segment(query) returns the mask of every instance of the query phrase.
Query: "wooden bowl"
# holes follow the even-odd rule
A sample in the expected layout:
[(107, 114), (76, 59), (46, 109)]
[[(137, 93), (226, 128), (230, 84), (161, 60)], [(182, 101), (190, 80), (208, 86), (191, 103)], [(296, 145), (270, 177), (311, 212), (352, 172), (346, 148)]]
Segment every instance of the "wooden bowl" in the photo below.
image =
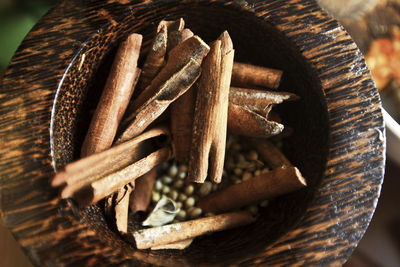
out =
[[(368, 226), (377, 203), (383, 178), (385, 139), (380, 100), (361, 54), (349, 36), (337, 22), (325, 14), (312, 0), (235, 1), (209, 0), (176, 1), (147, 0), (139, 1), (116, 0), (104, 1), (65, 1), (61, 2), (36, 25), (19, 48), (2, 80), (0, 95), (1, 136), (0, 155), (1, 190), (0, 209), (4, 223), (9, 227), (34, 264), (41, 266), (81, 266), (85, 265), (128, 266), (143, 263), (168, 266), (193, 265), (261, 264), (266, 265), (341, 264), (349, 257)], [(75, 158), (90, 117), (89, 112), (100, 92), (116, 45), (131, 32), (140, 32), (147, 46), (156, 25), (161, 19), (174, 19), (183, 17), (194, 32), (208, 41), (214, 39), (227, 28), (235, 44), (237, 60), (284, 70), (285, 74), (281, 89), (294, 92), (302, 97), (301, 101), (283, 105), (279, 110), (286, 124), (293, 127), (295, 134), (285, 142), (284, 149), (292, 162), (301, 169), (309, 184), (307, 189), (273, 200), (254, 225), (199, 238), (187, 251), (173, 252), (169, 251), (153, 252), (136, 250), (108, 228), (101, 209), (95, 205), (78, 212), (69, 201), (58, 201), (56, 189), (50, 187), (49, 180), (58, 169)]]

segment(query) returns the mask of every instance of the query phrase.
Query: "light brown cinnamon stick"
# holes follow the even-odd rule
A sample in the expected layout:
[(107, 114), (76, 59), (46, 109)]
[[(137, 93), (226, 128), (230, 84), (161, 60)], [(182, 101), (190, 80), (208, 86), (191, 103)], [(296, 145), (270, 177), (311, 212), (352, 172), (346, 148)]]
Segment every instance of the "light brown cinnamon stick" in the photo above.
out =
[(170, 249), (174, 249), (181, 250), (185, 249), (190, 246), (193, 241), (192, 237), (191, 239), (188, 239), (176, 242), (163, 245), (155, 246), (156, 247), (151, 247), (151, 250), (155, 250)]
[(101, 176), (110, 174), (138, 160), (137, 153), (142, 143), (150, 139), (160, 136), (169, 136), (169, 130), (165, 127), (160, 126), (149, 130), (137, 137), (122, 144), (113, 147), (103, 152), (94, 154), (90, 156), (68, 164), (65, 166), (63, 171), (57, 173), (51, 181), (52, 186), (58, 186), (65, 184), (68, 186), (76, 186), (80, 187), (84, 184), (91, 180), (95, 180)]
[(196, 237), (205, 234), (229, 229), (249, 224), (255, 221), (255, 219), (249, 212), (243, 211), (233, 212), (210, 217), (201, 218), (199, 219), (156, 227), (136, 231), (132, 234), (138, 249), (145, 249), (160, 246)]
[(189, 180), (200, 183), (204, 182), (208, 174), (213, 181), (219, 183), (222, 176), (225, 152), (225, 147), (227, 127), (227, 120), (229, 97), (230, 80), (232, 69), (234, 53), (232, 42), (227, 32), (224, 32), (217, 41), (211, 44), (211, 49), (202, 66), (203, 72), (198, 84), (198, 88), (193, 126), (192, 143), (192, 148), (190, 152), (190, 156), (188, 176)]
[(132, 114), (132, 120), (129, 125), (117, 140), (116, 143), (121, 143), (133, 138), (141, 133), (157, 118), (167, 109), (169, 105), (188, 90), (200, 75), (201, 69), (200, 65), (194, 60), (190, 59), (188, 63), (177, 72), (170, 77), (160, 88), (157, 93), (148, 100), (145, 104)]
[(233, 67), (232, 78), (232, 85), (235, 86), (248, 88), (260, 86), (261, 87), (265, 87), (275, 89), (279, 86), (282, 75), (282, 71), (280, 70), (273, 69), (242, 63), (236, 62)]
[(128, 183), (127, 185), (122, 188), (118, 190), (118, 192), (114, 194), (112, 206), (114, 209), (115, 221), (117, 229), (121, 234), (126, 234), (128, 231), (128, 219), (129, 203), (130, 199), (129, 197), (131, 193), (134, 189), (135, 188), (134, 183)]
[(287, 167), (292, 166), (291, 162), (289, 161), (279, 148), (277, 148), (274, 144), (269, 141), (264, 139), (251, 138), (247, 141), (249, 141), (251, 145), (255, 148), (266, 163), (272, 168)]
[[(194, 36), (190, 38), (179, 44), (170, 51), (166, 65), (164, 66), (153, 80), (149, 86), (143, 91), (133, 103), (133, 110), (136, 110), (143, 106), (151, 97), (155, 95), (160, 88), (164, 84), (176, 73), (180, 70), (192, 60), (196, 61), (200, 65), (204, 57), (209, 51), (209, 46), (202, 40), (198, 36)], [(133, 119), (134, 115), (132, 115), (127, 117), (124, 123), (125, 125)]]
[(131, 34), (121, 45), (117, 53), (104, 89), (98, 105), (94, 114), (87, 134), (81, 150), (81, 156), (84, 157), (109, 148), (112, 144), (118, 127), (134, 89), (134, 86), (137, 81), (140, 71), (137, 67), (137, 61), (140, 53), (140, 49), (142, 41), (142, 35), (138, 34)]
[(69, 192), (67, 193), (63, 191), (61, 196), (64, 198), (72, 197), (78, 202), (79, 206), (84, 206), (92, 204), (113, 193), (120, 189), (129, 183), (135, 181), (139, 177), (143, 175), (161, 163), (168, 160), (172, 157), (172, 152), (170, 148), (164, 147), (152, 153), (146, 157), (128, 166), (121, 170), (96, 180), (81, 188), (72, 194)]
[(280, 92), (261, 90), (240, 88), (236, 87), (231, 87), (229, 95), (229, 100), (231, 104), (240, 105), (238, 106), (246, 107), (251, 110), (261, 115), (266, 117), (269, 111), (272, 104), (279, 104), (285, 101), (292, 101), (300, 99), (298, 96), (292, 93), (284, 92)]
[(199, 200), (198, 205), (204, 212), (220, 213), (221, 212), (232, 210), (266, 199), (289, 193), (302, 188), (306, 186), (306, 181), (302, 176), (299, 170), (295, 167), (289, 167), (285, 168), (278, 168), (272, 171), (264, 173), (249, 180), (228, 187)]
[(276, 135), (282, 132), (284, 128), (283, 125), (276, 122), (267, 120), (264, 116), (262, 116), (246, 107), (233, 104), (230, 104), (228, 114), (228, 130), (234, 134), (252, 137), (268, 137)]
[(157, 169), (153, 169), (135, 181), (135, 191), (131, 193), (130, 202), (130, 208), (132, 212), (145, 211), (146, 211), (149, 205), (151, 200), (152, 192), (157, 175)]

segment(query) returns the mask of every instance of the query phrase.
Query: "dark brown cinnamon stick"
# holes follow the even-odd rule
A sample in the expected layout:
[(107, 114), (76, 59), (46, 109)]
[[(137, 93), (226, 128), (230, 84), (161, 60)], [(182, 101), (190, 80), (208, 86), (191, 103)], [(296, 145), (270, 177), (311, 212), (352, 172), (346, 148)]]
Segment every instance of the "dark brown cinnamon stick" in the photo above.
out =
[(104, 89), (98, 105), (93, 117), (81, 150), (81, 156), (84, 157), (109, 148), (112, 144), (118, 127), (133, 92), (135, 83), (141, 71), (137, 67), (137, 62), (143, 37), (139, 34), (131, 34), (121, 45), (117, 53)]
[(228, 187), (212, 194), (202, 199), (198, 202), (198, 206), (205, 212), (219, 213), (222, 212), (236, 209), (266, 199), (289, 193), (302, 188), (306, 186), (306, 181), (296, 167), (289, 167), (285, 168), (278, 168), (272, 171), (264, 173), (249, 180)]
[(236, 62), (233, 67), (232, 78), (232, 85), (235, 86), (249, 88), (258, 86), (267, 88), (276, 89), (279, 85), (282, 75), (282, 71), (280, 70), (272, 69), (259, 66), (249, 65), (251, 64), (240, 63)]
[(227, 32), (224, 32), (217, 41), (211, 44), (211, 49), (202, 66), (203, 72), (198, 84), (198, 94), (196, 103), (193, 127), (192, 144), (190, 155), (188, 178), (192, 181), (200, 183), (204, 182), (208, 173), (214, 182), (220, 182), (223, 170), (227, 125), (227, 118), (229, 98), (230, 79), (232, 70), (234, 52), (232, 42)]
[(276, 122), (267, 120), (264, 116), (262, 116), (246, 107), (232, 104), (230, 104), (228, 114), (228, 130), (233, 133), (239, 135), (254, 137), (268, 137), (276, 135), (282, 132), (284, 128), (283, 125)]
[(249, 224), (255, 221), (255, 219), (249, 212), (243, 211), (234, 212), (208, 217), (172, 224), (140, 230), (136, 231), (132, 234), (138, 249), (145, 249), (159, 246), (169, 244), (180, 241), (185, 240), (209, 233), (225, 230)]

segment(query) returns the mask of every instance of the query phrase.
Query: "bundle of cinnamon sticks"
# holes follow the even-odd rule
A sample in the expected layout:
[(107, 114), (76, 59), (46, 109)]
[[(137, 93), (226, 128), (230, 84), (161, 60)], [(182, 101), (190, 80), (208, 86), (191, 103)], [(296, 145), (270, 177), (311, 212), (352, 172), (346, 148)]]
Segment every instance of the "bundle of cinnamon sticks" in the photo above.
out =
[[(280, 134), (285, 127), (277, 120), (270, 119), (270, 112), (273, 106), (280, 103), (299, 99), (295, 94), (279, 91), (269, 91), (264, 88), (277, 89), (282, 75), (281, 71), (248, 64), (234, 62), (234, 45), (227, 31), (223, 32), (217, 40), (208, 44), (186, 27), (183, 18), (175, 21), (161, 21), (143, 65), (140, 69), (138, 63), (141, 53), (142, 35), (133, 33), (120, 45), (84, 142), (81, 149), (81, 159), (65, 166), (63, 171), (57, 173), (52, 180), (52, 186), (61, 186), (61, 198), (73, 198), (78, 206), (82, 207), (104, 200), (105, 212), (120, 233), (134, 242), (139, 249), (187, 248), (193, 238), (203, 234), (227, 229), (255, 222), (254, 213), (237, 210), (247, 205), (306, 187), (306, 182), (300, 173), (273, 144), (264, 139)], [(219, 190), (218, 183), (223, 183), (225, 158), (228, 133), (245, 137), (245, 142), (252, 143), (257, 151), (252, 157), (260, 158), (273, 170), (242, 179), (241, 183), (231, 184)], [(143, 224), (154, 227), (137, 230), (132, 233), (128, 232), (128, 216), (130, 212), (147, 212), (152, 201), (154, 209)], [(168, 175), (158, 180), (157, 166), (172, 159), (185, 167), (184, 171), (172, 166), (168, 170)], [(182, 204), (191, 209), (188, 216), (183, 216)], [(190, 197), (197, 183), (200, 196)], [(174, 221), (175, 216), (192, 218), (188, 221)], [(173, 190), (162, 183), (175, 185)], [(131, 99), (135, 89), (137, 97)], [(206, 213), (206, 218), (197, 218)]]

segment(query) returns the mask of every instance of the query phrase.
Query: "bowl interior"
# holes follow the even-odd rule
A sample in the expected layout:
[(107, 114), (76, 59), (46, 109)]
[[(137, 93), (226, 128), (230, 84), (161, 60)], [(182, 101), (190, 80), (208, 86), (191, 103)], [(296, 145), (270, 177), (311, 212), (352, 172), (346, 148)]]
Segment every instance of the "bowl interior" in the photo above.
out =
[(251, 13), (229, 6), (218, 4), (199, 5), (195, 4), (184, 4), (177, 6), (169, 6), (165, 3), (165, 8), (160, 8), (159, 12), (147, 13), (136, 23), (127, 13), (122, 22), (102, 33), (86, 44), (84, 62), (81, 55), (71, 65), (66, 79), (61, 85), (53, 114), (53, 160), (57, 168), (78, 157), (79, 149), (90, 120), (91, 112), (95, 107), (109, 71), (117, 44), (130, 33), (137, 32), (143, 34), (145, 48), (150, 43), (157, 23), (162, 19), (184, 18), (188, 28), (207, 41), (215, 40), (224, 30), (228, 30), (234, 43), (235, 51), (235, 60), (283, 70), (284, 76), (279, 90), (293, 92), (301, 97), (300, 101), (293, 103), (284, 103), (274, 109), (282, 116), (284, 124), (294, 129), (294, 133), (284, 141), (283, 150), (290, 160), (301, 170), (309, 185), (306, 189), (272, 200), (256, 222), (252, 225), (199, 238), (185, 251), (135, 252), (133, 247), (123, 241), (107, 227), (101, 208), (93, 206), (82, 211), (79, 219), (92, 225), (98, 237), (111, 246), (121, 246), (127, 251), (125, 257), (158, 264), (170, 265), (174, 262), (198, 264), (233, 263), (247, 258), (264, 250), (278, 238), (287, 233), (298, 223), (308, 206), (325, 168), (328, 148), (328, 119), (326, 106), (316, 70), (312, 69), (302, 56), (298, 47), (268, 23)]

